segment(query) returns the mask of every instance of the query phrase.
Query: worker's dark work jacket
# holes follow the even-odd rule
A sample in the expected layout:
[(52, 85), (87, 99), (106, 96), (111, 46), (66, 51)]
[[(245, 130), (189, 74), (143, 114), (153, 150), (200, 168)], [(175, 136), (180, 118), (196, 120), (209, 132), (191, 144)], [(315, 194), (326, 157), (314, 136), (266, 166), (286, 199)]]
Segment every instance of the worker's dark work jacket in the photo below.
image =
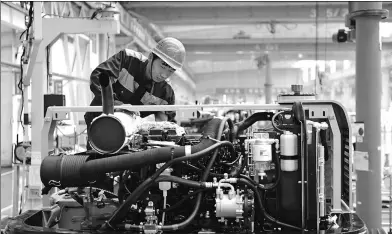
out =
[[(102, 104), (101, 88), (99, 82), (99, 76), (103, 73), (109, 75), (113, 85), (115, 104), (116, 105), (120, 102), (125, 104), (140, 105), (175, 105), (175, 96), (172, 88), (166, 81), (158, 82), (160, 83), (154, 82), (146, 76), (146, 71), (148, 62), (148, 58), (138, 52), (128, 49), (124, 49), (99, 65), (92, 73), (90, 79), (91, 79), (90, 88), (95, 96), (90, 106), (98, 106)], [(85, 116), (86, 123), (88, 127), (94, 118), (100, 115), (102, 113), (87, 112)], [(175, 112), (168, 112), (170, 111), (164, 113), (168, 116), (168, 121), (173, 121), (175, 116)], [(140, 112), (141, 117), (145, 117), (156, 112)]]

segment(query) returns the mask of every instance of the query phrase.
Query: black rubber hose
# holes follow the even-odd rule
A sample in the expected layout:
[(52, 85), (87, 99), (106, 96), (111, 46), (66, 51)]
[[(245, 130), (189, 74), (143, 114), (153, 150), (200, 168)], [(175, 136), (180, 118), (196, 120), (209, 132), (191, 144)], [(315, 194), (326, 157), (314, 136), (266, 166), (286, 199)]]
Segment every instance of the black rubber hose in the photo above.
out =
[(284, 131), (276, 126), (275, 122), (275, 118), (280, 114), (282, 114), (286, 112), (289, 112), (287, 111), (280, 111), (282, 112), (277, 112), (277, 113), (273, 115), (271, 122), (272, 125), (275, 130), (281, 133), (285, 132)]
[[(202, 192), (198, 194), (195, 206), (192, 213), (190, 215), (186, 220), (178, 224), (170, 225), (165, 226), (167, 225), (162, 226), (162, 231), (169, 230), (173, 230), (182, 229), (189, 225), (193, 220), (196, 216), (199, 210), (201, 203), (201, 201), (203, 196), (203, 192)], [(207, 179), (211, 169), (216, 159), (218, 153), (218, 149), (216, 149), (207, 166), (201, 178), (200, 182), (205, 182)], [(221, 137), (226, 123), (227, 121), (231, 130), (233, 129), (233, 126), (230, 118), (226, 117), (225, 117), (220, 124), (218, 131), (218, 134), (216, 139), (220, 140)]]
[(282, 222), (279, 221), (274, 218), (267, 213), (263, 205), (261, 198), (261, 196), (256, 186), (246, 179), (243, 178), (239, 178), (238, 181), (240, 183), (246, 184), (248, 186), (252, 189), (256, 196), (255, 196), (257, 203), (258, 201), (259, 208), (262, 212), (264, 217), (268, 220), (273, 223), (275, 223), (281, 226), (287, 227), (293, 229), (302, 231), (302, 229), (298, 227)]
[(187, 200), (191, 198), (193, 196), (201, 192), (204, 192), (208, 190), (215, 189), (213, 188), (202, 188), (204, 189), (199, 189), (189, 194), (188, 194), (181, 199), (180, 201), (169, 207), (165, 209), (162, 209), (161, 212), (169, 212), (177, 208)]
[[(166, 230), (174, 230), (181, 229), (185, 227), (191, 223), (196, 216), (198, 211), (200, 207), (201, 201), (204, 192), (198, 194), (195, 206), (192, 213), (190, 215), (186, 220), (178, 224), (170, 225), (166, 225), (162, 226), (161, 230), (165, 231)], [(205, 182), (208, 177), (209, 172), (216, 158), (219, 149), (216, 149), (207, 166), (204, 172), (200, 181)], [(151, 179), (153, 180), (167, 168), (176, 161), (180, 161), (191, 160), (189, 159), (184, 159), (188, 157), (187, 156), (180, 158), (174, 159), (167, 163), (155, 172)], [(222, 122), (220, 119), (214, 119), (217, 123), (220, 122), (218, 130), (217, 135), (214, 135), (216, 139), (220, 139), (226, 122), (230, 118), (224, 118)], [(216, 125), (207, 125), (205, 132), (209, 132), (216, 133)], [(115, 224), (114, 220), (112, 215), (112, 218), (107, 223), (111, 225)], [(141, 226), (134, 226), (133, 228), (139, 229)], [(132, 195), (127, 198), (127, 201), (123, 203), (125, 204)], [(116, 212), (121, 209), (121, 206)], [(234, 147), (233, 150), (234, 153)], [(230, 122), (229, 125), (230, 127)], [(229, 142), (232, 147), (230, 142)], [(134, 203), (129, 203), (132, 204)]]
[(101, 74), (99, 77), (99, 82), (101, 86), (102, 102), (103, 109), (103, 113), (107, 115), (109, 114), (113, 114), (114, 112), (114, 104), (113, 91), (111, 81), (108, 75), (104, 74)]
[(190, 187), (201, 188), (205, 188), (205, 186), (203, 183), (194, 181), (181, 178), (176, 176), (162, 175), (155, 180), (156, 183), (161, 182), (168, 181), (186, 185)]
[(276, 177), (275, 181), (272, 185), (266, 186), (260, 189), (267, 190), (271, 190), (277, 187), (280, 181), (281, 177), (281, 175), (280, 160), (279, 156), (277, 156), (276, 165), (275, 164)]
[[(183, 163), (181, 164), (191, 169), (201, 172), (202, 171), (206, 171), (201, 168), (195, 166), (191, 164)], [(222, 177), (223, 179), (224, 175), (223, 174), (213, 173), (214, 172), (209, 172), (209, 175), (217, 177)]]
[[(302, 184), (301, 189), (301, 203), (304, 208), (305, 197), (304, 199), (304, 189), (306, 189), (304, 184), (305, 177), (306, 177), (305, 173), (306, 173), (304, 168), (302, 168), (302, 163), (304, 164), (308, 163), (304, 160), (308, 160), (308, 151), (307, 136), (307, 132), (306, 117), (305, 112), (303, 108), (302, 102), (294, 102), (293, 105), (292, 109), (294, 114), (294, 118), (302, 125), (301, 133), (302, 131), (301, 137), (302, 135), (301, 144), (301, 155), (300, 159), (301, 169), (301, 180)], [(302, 223), (302, 227), (305, 228), (305, 217), (301, 217)], [(302, 214), (301, 215), (306, 211), (302, 210)], [(303, 153), (302, 151), (303, 148)]]
[(242, 121), (235, 124), (234, 126), (234, 130), (232, 133), (233, 140), (234, 138), (235, 140), (239, 133), (240, 132), (248, 128), (256, 122), (262, 120), (266, 120), (268, 119), (268, 115), (271, 115), (271, 113), (267, 112), (258, 112), (251, 115), (251, 116)]
[(224, 141), (226, 142), (219, 142), (197, 153), (190, 155), (178, 158), (173, 159), (168, 162), (161, 167), (150, 177), (135, 189), (135, 190), (114, 213), (111, 218), (107, 222), (108, 227), (114, 227), (127, 213), (130, 206), (136, 202), (138, 198), (142, 195), (144, 191), (150, 187), (163, 171), (175, 163), (182, 161), (191, 160), (198, 158), (215, 149), (219, 147), (227, 145), (233, 147), (230, 142)]
[(43, 184), (47, 187), (77, 187), (81, 186), (88, 185), (88, 181), (80, 175), (79, 171), (88, 159), (90, 157), (87, 155), (62, 155), (60, 156), (49, 156), (44, 158), (41, 165), (40, 170), (40, 177)]

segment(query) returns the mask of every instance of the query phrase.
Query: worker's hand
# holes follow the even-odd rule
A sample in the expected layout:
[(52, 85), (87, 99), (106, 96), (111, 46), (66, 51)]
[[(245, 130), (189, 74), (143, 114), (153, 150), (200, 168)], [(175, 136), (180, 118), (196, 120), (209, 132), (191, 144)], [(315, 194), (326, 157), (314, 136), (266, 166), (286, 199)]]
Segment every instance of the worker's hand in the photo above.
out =
[(155, 113), (155, 121), (158, 122), (164, 121), (168, 121), (168, 116), (163, 112), (159, 112)]
[(118, 100), (114, 100), (114, 106), (117, 106), (124, 105), (124, 103)]

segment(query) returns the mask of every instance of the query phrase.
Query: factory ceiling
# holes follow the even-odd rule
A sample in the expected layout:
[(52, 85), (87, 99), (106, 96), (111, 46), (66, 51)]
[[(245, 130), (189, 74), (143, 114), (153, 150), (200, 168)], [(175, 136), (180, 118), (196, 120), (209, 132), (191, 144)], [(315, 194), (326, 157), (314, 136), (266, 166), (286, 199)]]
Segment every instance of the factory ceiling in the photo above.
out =
[[(187, 50), (187, 58), (188, 66), (196, 77), (200, 73), (229, 71), (234, 69), (241, 70), (256, 69), (255, 59), (269, 52), (273, 68), (292, 68), (300, 60), (355, 60), (355, 43), (344, 43), (338, 44), (332, 42), (332, 35), (340, 29), (345, 29), (345, 16), (348, 12), (348, 2), (342, 2), (136, 2), (132, 1), (120, 3), (132, 16), (137, 17), (139, 21), (154, 27), (165, 36), (171, 36), (180, 39), (184, 44)], [(384, 45), (383, 49), (392, 51), (392, 31), (383, 38)], [(383, 2), (383, 8), (392, 10), (392, 2)], [(390, 23), (392, 17), (384, 21)]]

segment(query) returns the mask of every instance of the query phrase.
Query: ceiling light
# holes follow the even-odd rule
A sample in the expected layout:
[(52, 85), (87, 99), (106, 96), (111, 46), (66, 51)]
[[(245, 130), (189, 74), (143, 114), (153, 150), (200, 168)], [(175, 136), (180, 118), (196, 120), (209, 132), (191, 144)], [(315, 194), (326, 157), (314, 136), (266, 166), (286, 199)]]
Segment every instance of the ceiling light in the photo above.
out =
[(298, 58), (302, 58), (303, 56), (300, 52), (298, 55)]

